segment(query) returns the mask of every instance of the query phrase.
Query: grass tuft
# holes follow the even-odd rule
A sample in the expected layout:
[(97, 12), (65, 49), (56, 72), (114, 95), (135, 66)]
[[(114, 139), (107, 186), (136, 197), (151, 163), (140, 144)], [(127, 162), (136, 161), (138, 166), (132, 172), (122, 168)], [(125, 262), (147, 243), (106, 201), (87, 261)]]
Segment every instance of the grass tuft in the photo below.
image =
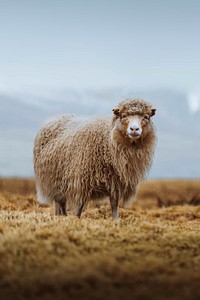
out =
[[(101, 206), (95, 207), (90, 203), (80, 219), (74, 217), (70, 211), (68, 217), (55, 217), (53, 207), (41, 206), (37, 203), (34, 191), (34, 183), (11, 179), (2, 179), (3, 183), (0, 182), (0, 289), (1, 299), (14, 299), (18, 300), (33, 299), (45, 300), (54, 299), (131, 299), (146, 299), (173, 300), (200, 299), (199, 281), (200, 277), (200, 208), (198, 204), (200, 183), (196, 181), (154, 181), (141, 185), (136, 203), (129, 209), (119, 208), (120, 219), (117, 224), (111, 219), (110, 207), (106, 201)], [(18, 182), (17, 193), (13, 188)], [(157, 200), (161, 199), (162, 204)]]

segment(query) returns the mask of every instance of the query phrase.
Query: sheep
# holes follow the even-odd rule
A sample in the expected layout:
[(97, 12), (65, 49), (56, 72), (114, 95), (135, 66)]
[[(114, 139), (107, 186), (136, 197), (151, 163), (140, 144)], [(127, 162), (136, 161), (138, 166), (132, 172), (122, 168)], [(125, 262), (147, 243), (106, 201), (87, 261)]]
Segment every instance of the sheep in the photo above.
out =
[(111, 209), (112, 217), (117, 220), (118, 218), (118, 204), (120, 199), (125, 204), (134, 198), (137, 186), (145, 177), (151, 166), (156, 138), (155, 129), (151, 119), (155, 114), (156, 109), (152, 108), (150, 104), (141, 99), (130, 98), (120, 102), (118, 106), (114, 108), (112, 117), (99, 117), (93, 120), (83, 120), (79, 117), (66, 115), (60, 117), (46, 124), (39, 132), (35, 139), (34, 146), (34, 167), (36, 182), (37, 195), (40, 203), (50, 203), (55, 202), (55, 215), (67, 215), (66, 205), (73, 205), (75, 215), (80, 218), (84, 206), (90, 200), (95, 200), (109, 197)]

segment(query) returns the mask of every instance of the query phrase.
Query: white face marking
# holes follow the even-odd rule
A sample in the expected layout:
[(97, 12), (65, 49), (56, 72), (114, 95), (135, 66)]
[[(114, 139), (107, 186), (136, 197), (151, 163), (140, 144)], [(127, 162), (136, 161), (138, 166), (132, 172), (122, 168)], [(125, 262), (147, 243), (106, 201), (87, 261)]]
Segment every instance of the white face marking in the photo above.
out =
[(127, 131), (127, 135), (128, 133), (129, 138), (133, 139), (132, 140), (140, 138), (141, 134), (142, 134), (141, 117), (137, 115), (134, 115), (129, 117), (129, 121)]

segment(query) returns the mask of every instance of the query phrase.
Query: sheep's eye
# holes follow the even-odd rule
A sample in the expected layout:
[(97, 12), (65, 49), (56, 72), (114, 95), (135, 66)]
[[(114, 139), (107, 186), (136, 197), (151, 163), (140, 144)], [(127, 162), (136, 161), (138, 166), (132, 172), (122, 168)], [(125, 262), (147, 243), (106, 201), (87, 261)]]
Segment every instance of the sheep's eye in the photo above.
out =
[(149, 116), (148, 115), (144, 115), (143, 118), (145, 120), (149, 120)]
[(126, 114), (122, 114), (121, 117), (123, 119), (127, 118), (127, 115)]

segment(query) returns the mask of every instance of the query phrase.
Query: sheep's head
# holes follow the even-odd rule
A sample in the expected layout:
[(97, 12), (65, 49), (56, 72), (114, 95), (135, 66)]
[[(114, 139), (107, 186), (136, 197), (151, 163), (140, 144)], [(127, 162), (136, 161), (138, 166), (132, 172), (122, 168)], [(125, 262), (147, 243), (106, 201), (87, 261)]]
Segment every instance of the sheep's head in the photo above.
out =
[(155, 109), (149, 104), (142, 100), (134, 99), (128, 99), (118, 104), (118, 107), (113, 109), (114, 116), (113, 119), (113, 126), (120, 134), (122, 136), (131, 143), (138, 142), (140, 138), (144, 138), (152, 128), (151, 117), (155, 115)]

